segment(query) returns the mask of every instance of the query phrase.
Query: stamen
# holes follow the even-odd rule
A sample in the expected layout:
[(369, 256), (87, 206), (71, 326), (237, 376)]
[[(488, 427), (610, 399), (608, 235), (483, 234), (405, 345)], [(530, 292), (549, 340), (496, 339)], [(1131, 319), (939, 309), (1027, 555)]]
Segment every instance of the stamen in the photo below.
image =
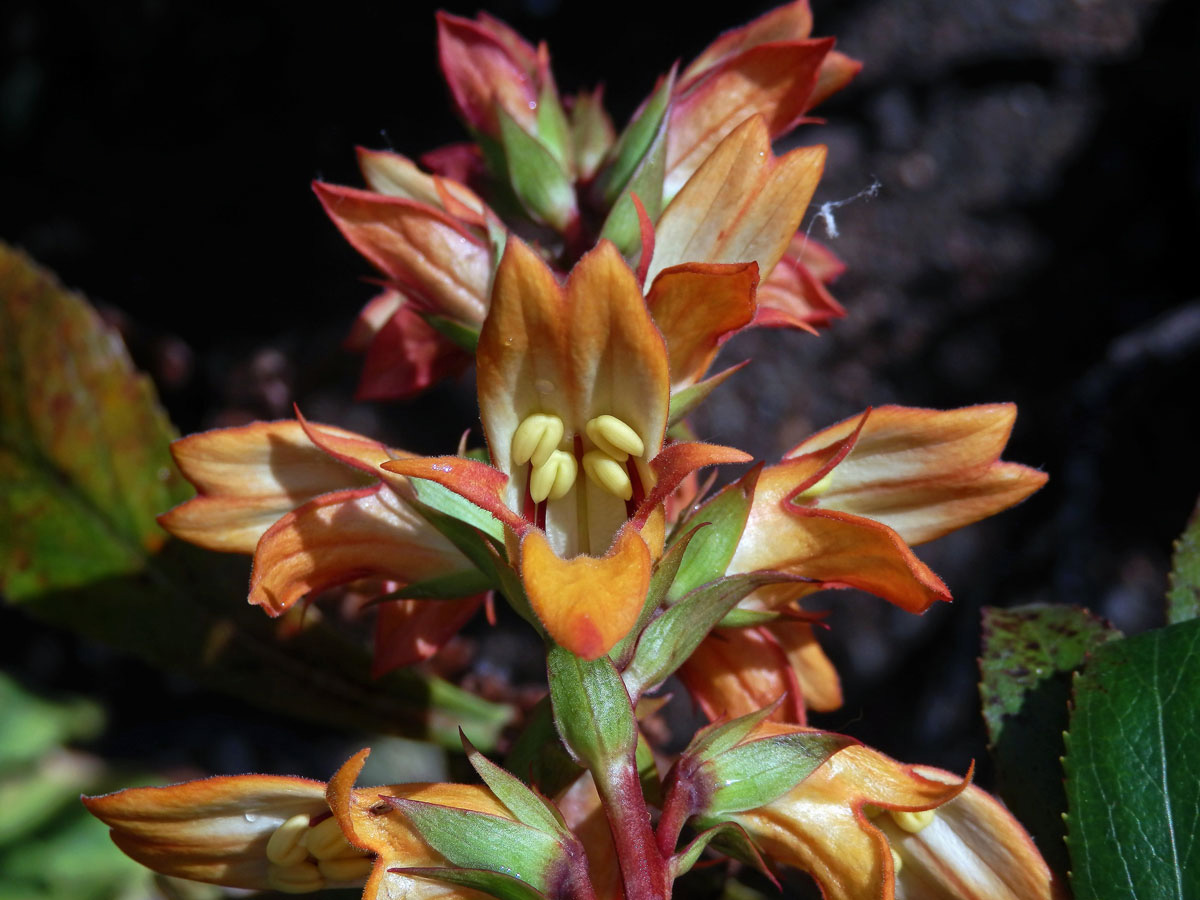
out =
[(288, 819), (275, 830), (268, 841), (266, 848), (266, 856), (271, 863), (286, 867), (303, 862), (308, 858), (308, 851), (301, 841), (309, 829), (310, 817), (305, 814), (299, 814)]
[(555, 450), (544, 464), (533, 469), (530, 478), (529, 486), (530, 494), (535, 503), (540, 503), (548, 498), (552, 500), (560, 499), (568, 493), (577, 478), (578, 467), (572, 455), (560, 450)]
[(584, 455), (582, 463), (587, 476), (596, 484), (607, 492), (625, 501), (632, 498), (632, 484), (628, 474), (622, 464), (601, 450), (591, 450)]
[(624, 462), (628, 455), (641, 456), (645, 449), (643, 441), (631, 427), (614, 416), (605, 414), (592, 419), (586, 424), (585, 429), (588, 436), (596, 446), (617, 461)]
[(348, 850), (358, 853), (345, 838), (340, 826), (335, 818), (330, 818), (311, 828), (304, 836), (304, 843), (310, 854), (319, 860), (330, 859), (347, 855)]
[(889, 848), (891, 853), (893, 864), (893, 874), (899, 874), (903, 867), (903, 862), (901, 857), (894, 848)]
[(831, 470), (817, 482), (794, 497), (795, 501), (803, 501), (816, 499), (827, 492), (832, 486), (834, 478), (834, 471)]
[(295, 894), (312, 892), (323, 889), (325, 885), (325, 881), (316, 865), (310, 862), (304, 862), (293, 865), (283, 866), (273, 864), (269, 865), (267, 878), (270, 886), (279, 892)]
[(917, 812), (910, 812), (889, 810), (889, 813), (896, 824), (903, 830), (913, 834), (918, 833), (932, 823), (935, 817), (935, 811), (931, 809)]
[(530, 463), (536, 468), (542, 466), (559, 445), (564, 433), (563, 421), (557, 416), (538, 413), (525, 417), (513, 435), (511, 453), (514, 464), (519, 465)]
[(374, 865), (372, 860), (361, 855), (351, 857), (344, 857), (318, 861), (318, 868), (321, 875), (330, 882), (362, 882), (371, 872)]

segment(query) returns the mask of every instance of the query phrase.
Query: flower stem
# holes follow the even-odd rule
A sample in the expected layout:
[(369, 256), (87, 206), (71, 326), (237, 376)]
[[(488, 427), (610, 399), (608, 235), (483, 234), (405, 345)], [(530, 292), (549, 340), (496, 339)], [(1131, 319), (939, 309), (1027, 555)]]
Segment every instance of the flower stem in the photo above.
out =
[(602, 803), (609, 821), (624, 886), (626, 900), (666, 900), (670, 893), (666, 864), (656, 842), (633, 755), (617, 761), (606, 771), (593, 771)]

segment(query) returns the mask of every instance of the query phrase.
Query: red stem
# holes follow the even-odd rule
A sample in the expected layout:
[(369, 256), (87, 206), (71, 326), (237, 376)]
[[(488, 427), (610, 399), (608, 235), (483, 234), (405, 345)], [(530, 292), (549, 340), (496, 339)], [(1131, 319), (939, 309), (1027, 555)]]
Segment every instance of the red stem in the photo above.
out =
[(664, 803), (657, 831), (657, 844), (660, 855), (667, 860), (674, 855), (680, 834), (686, 821), (692, 813), (693, 799), (693, 792), (689, 783), (682, 779), (676, 779), (671, 786)]
[(666, 900), (670, 893), (666, 862), (656, 842), (632, 753), (627, 759), (621, 759), (609, 772), (594, 772), (598, 790), (609, 821), (624, 886), (626, 900)]

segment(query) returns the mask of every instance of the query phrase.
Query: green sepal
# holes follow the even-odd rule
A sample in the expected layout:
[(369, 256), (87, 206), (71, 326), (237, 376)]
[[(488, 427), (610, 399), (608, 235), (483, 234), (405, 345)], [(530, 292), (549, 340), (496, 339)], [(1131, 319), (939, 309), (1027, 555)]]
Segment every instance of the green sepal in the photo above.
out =
[(669, 863), (671, 878), (678, 878), (691, 870), (703, 852), (714, 839), (723, 836), (725, 845), (737, 847), (762, 871), (767, 872), (765, 865), (757, 849), (742, 827), (734, 822), (722, 822), (701, 832), (681, 851), (672, 856)]
[(433, 880), (475, 889), (485, 894), (504, 900), (546, 900), (546, 895), (520, 879), (501, 872), (485, 869), (437, 867), (392, 867), (387, 870), (391, 873)]
[(632, 758), (636, 748), (638, 734), (631, 701), (622, 679), (607, 656), (588, 661), (557, 645), (552, 645), (547, 655), (550, 694), (556, 727), (568, 750), (576, 760), (594, 772), (605, 771), (619, 761)]
[(1184, 531), (1174, 545), (1167, 598), (1166, 620), (1169, 625), (1200, 617), (1200, 503), (1199, 501)]
[(618, 669), (624, 669), (632, 657), (638, 638), (646, 626), (666, 600), (667, 592), (675, 578), (687, 548), (697, 530), (703, 527), (703, 523), (696, 526), (673, 543), (664, 555), (656, 564), (652, 573), (643, 609), (636, 623), (626, 636), (614, 646), (609, 655)]
[(524, 728), (513, 743), (504, 765), (510, 771), (528, 774), (531, 783), (535, 785), (545, 794), (556, 795), (575, 781), (584, 771), (571, 757), (563, 745), (555, 728), (550, 700), (547, 695), (538, 703), (526, 718)]
[[(713, 833), (706, 841), (722, 854), (737, 860), (754, 868), (759, 872), (781, 891), (781, 886), (775, 876), (771, 871), (754, 841), (744, 829), (735, 822), (714, 822), (701, 819), (694, 819), (693, 824), (705, 830), (683, 851), (669, 862), (674, 872), (675, 860), (692, 849), (693, 845), (705, 834)], [(744, 890), (735, 893), (728, 888), (738, 882), (728, 881), (723, 899), (754, 900), (755, 897), (765, 900), (765, 896), (740, 885)]]
[(719, 721), (703, 728), (695, 735), (685, 751), (684, 756), (697, 759), (716, 756), (727, 751), (741, 742), (775, 711), (782, 702), (782, 698), (761, 709), (726, 722)]
[[(498, 541), (504, 541), (504, 527), (494, 516), (443, 485), (425, 478), (413, 478), (409, 480), (419, 501), (427, 507), (463, 524), (477, 534), (481, 533)], [(474, 561), (474, 557), (459, 543), (467, 536), (460, 532), (453, 534), (442, 531), (444, 535), (458, 546)], [(442, 530), (438, 523), (431, 521), (434, 526)], [(473, 546), (477, 542), (467, 541)]]
[(756, 627), (776, 621), (782, 617), (781, 613), (772, 611), (754, 610), (736, 608), (727, 613), (718, 625), (723, 628), (739, 628)]
[(670, 398), (668, 429), (677, 425), (689, 414), (711, 395), (713, 391), (732, 375), (748, 364), (749, 359), (730, 367), (715, 375), (673, 393)]
[(760, 462), (736, 482), (727, 486), (684, 520), (681, 527), (688, 528), (703, 522), (709, 523), (690, 544), (667, 596), (667, 604), (673, 604), (688, 592), (725, 574), (745, 527), (753, 500), (754, 491), (763, 466)]
[(662, 212), (663, 185), (666, 171), (667, 131), (667, 121), (665, 116), (650, 146), (637, 166), (624, 190), (613, 205), (601, 229), (601, 237), (611, 240), (627, 259), (633, 259), (640, 249), (644, 255), (646, 248), (642, 248), (640, 218), (630, 194), (636, 194), (651, 222), (657, 222)]
[(723, 751), (697, 760), (689, 757), (687, 767), (680, 769), (681, 777), (687, 777), (696, 793), (698, 814), (704, 820), (716, 820), (725, 816), (764, 806), (784, 795), (810, 775), (833, 754), (854, 742), (852, 738), (832, 733), (797, 731), (748, 740)]
[(581, 179), (588, 179), (592, 177), (615, 141), (615, 129), (600, 100), (600, 90), (593, 93), (582, 93), (575, 96), (570, 118), (577, 176)]
[(565, 849), (557, 837), (521, 823), (490, 814), (414, 800), (381, 795), (381, 799), (404, 815), (420, 837), (456, 867), (506, 872), (544, 893), (565, 864)]
[(476, 350), (479, 337), (479, 329), (470, 326), (458, 320), (430, 313), (420, 313), (421, 317), (437, 332), (459, 348), (473, 355)]
[(572, 136), (569, 123), (553, 82), (548, 80), (542, 87), (539, 96), (536, 118), (538, 139), (548, 149), (565, 172), (570, 173), (574, 169)]
[[(630, 695), (636, 698), (649, 689), (661, 683), (672, 674), (689, 658), (700, 643), (726, 614), (751, 592), (763, 585), (800, 580), (797, 576), (768, 571), (759, 571), (719, 578), (697, 588), (667, 610), (647, 626), (639, 639), (633, 658), (622, 674)], [(693, 548), (697, 540), (711, 529), (703, 529), (692, 543)]]
[(652, 147), (661, 127), (667, 121), (670, 101), (674, 86), (676, 72), (674, 68), (664, 77), (633, 120), (629, 123), (609, 153), (607, 163), (596, 181), (603, 208), (610, 208), (625, 189), (644, 158)]
[(489, 760), (472, 745), (465, 734), (461, 734), (463, 748), (471, 765), (484, 782), (511, 814), (524, 824), (545, 833), (555, 835), (561, 839), (571, 839), (572, 835), (557, 808), (530, 788), (516, 776)]
[(536, 221), (562, 232), (578, 216), (573, 185), (569, 176), (549, 149), (536, 138), (529, 134), (506, 112), (497, 105), (497, 112), (508, 180), (513, 191), (528, 215)]

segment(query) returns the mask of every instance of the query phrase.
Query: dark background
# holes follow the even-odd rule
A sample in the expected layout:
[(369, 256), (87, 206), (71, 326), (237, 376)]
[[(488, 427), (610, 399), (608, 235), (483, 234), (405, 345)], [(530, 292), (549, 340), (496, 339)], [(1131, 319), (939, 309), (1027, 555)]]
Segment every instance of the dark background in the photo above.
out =
[[(1190, 0), (862, 0), (815, 3), (817, 28), (867, 65), (856, 84), (821, 109), (829, 124), (800, 129), (799, 142), (829, 144), (831, 157), (817, 203), (849, 198), (878, 178), (881, 191), (837, 210), (838, 239), (813, 228), (850, 266), (835, 292), (850, 314), (822, 338), (768, 332), (737, 337), (724, 359), (756, 359), (695, 421), (701, 435), (774, 458), (814, 429), (886, 401), (936, 408), (1012, 399), (1021, 410), (1008, 458), (1046, 469), (1051, 484), (1020, 508), (920, 550), (955, 593), (956, 603), (918, 619), (850, 594), (827, 595), (834, 622), (826, 644), (846, 677), (846, 708), (821, 720), (904, 758), (961, 770), (984, 754), (975, 688), (980, 606), (1043, 601), (1085, 604), (1131, 632), (1159, 624), (1170, 549), (1199, 493), (1195, 389), (1200, 383), (1200, 308), (1196, 272), (1200, 175), (1200, 5)], [(353, 146), (390, 147), (410, 155), (461, 137), (436, 71), (432, 4), (349, 1), (308, 7), (292, 3), (55, 3), (9, 0), (0, 15), (0, 233), (88, 295), (124, 332), (139, 364), (151, 372), (180, 431), (286, 414), (295, 399), (309, 416), (376, 434), (416, 451), (446, 452), (476, 415), (467, 380), (407, 405), (350, 404), (358, 362), (338, 345), (358, 307), (372, 294), (369, 266), (344, 244), (308, 190), (311, 178), (358, 185)], [(321, 776), (338, 743), (324, 733), (283, 723), (37, 625), (5, 608), (1, 644), (8, 667), (47, 689), (100, 692), (115, 721), (103, 752), (216, 771), (275, 767)], [(602, 80), (619, 125), (673, 59), (693, 57), (715, 34), (768, 8), (753, 2), (710, 19), (690, 3), (574, 4), (529, 0), (487, 6), (530, 38), (549, 41), (560, 88), (567, 93)], [(529, 682), (537, 679), (508, 630), (477, 629), (457, 648), (458, 657)]]

